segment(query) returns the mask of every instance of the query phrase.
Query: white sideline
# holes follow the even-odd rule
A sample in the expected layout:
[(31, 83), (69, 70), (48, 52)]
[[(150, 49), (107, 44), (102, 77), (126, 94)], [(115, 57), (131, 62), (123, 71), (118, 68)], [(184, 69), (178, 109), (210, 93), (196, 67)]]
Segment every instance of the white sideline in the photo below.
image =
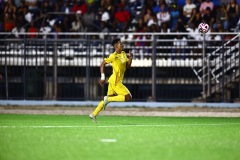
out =
[(187, 126), (216, 126), (233, 125), (240, 125), (240, 123), (222, 123), (216, 124), (212, 123), (206, 124), (202, 124), (198, 123), (200, 124), (140, 124), (134, 125), (135, 124), (123, 125), (103, 126), (94, 125), (86, 126), (0, 126), (0, 128), (117, 128), (122, 127), (120, 128), (131, 127), (170, 127)]

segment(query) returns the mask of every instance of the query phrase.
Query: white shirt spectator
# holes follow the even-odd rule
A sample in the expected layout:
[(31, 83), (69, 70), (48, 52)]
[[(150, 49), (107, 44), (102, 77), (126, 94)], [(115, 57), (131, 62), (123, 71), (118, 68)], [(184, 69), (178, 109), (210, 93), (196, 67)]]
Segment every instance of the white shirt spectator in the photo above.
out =
[(14, 27), (16, 28), (13, 28), (12, 32), (15, 36), (16, 38), (20, 38), (20, 35), (18, 34), (25, 33), (25, 28), (21, 27), (17, 28), (19, 27)]
[(170, 13), (167, 11), (163, 12), (158, 12), (156, 16), (158, 20), (158, 25), (161, 26), (161, 23), (165, 22), (169, 22), (170, 20)]
[(103, 11), (105, 12), (101, 15), (101, 21), (105, 21), (105, 22), (109, 20), (110, 18), (110, 16), (108, 12), (107, 11)]
[[(185, 11), (185, 16), (189, 18), (191, 17), (192, 11), (195, 7), (196, 9), (196, 5), (190, 2), (191, 3), (186, 3), (188, 4), (184, 5), (183, 10), (184, 13)], [(187, 1), (188, 1), (189, 0), (187, 0)]]
[[(51, 27), (49, 26), (45, 26), (40, 28), (40, 32), (45, 33), (46, 34), (51, 32)], [(44, 34), (43, 39), (46, 39), (48, 37), (45, 35)]]
[(33, 14), (29, 12), (26, 14), (25, 15), (25, 20), (30, 23), (32, 20)]

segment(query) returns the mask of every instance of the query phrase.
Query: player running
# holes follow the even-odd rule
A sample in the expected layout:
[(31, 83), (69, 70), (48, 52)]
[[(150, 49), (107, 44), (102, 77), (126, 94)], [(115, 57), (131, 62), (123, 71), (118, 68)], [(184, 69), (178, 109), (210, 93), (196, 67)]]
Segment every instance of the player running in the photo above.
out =
[(123, 82), (124, 75), (126, 68), (130, 68), (131, 66), (133, 55), (131, 51), (129, 51), (129, 53), (128, 58), (125, 52), (123, 50), (124, 45), (119, 38), (112, 40), (112, 44), (115, 50), (108, 58), (104, 58), (104, 60), (101, 64), (100, 69), (101, 74), (101, 78), (99, 82), (100, 85), (103, 86), (105, 82), (105, 75), (104, 71), (105, 69), (105, 65), (111, 63), (112, 65), (112, 74), (109, 79), (108, 82), (108, 87), (107, 96), (104, 96), (104, 98), (98, 105), (93, 112), (88, 116), (95, 122), (97, 122), (96, 117), (103, 108), (104, 110), (108, 103), (113, 102), (119, 102), (130, 101), (132, 100), (132, 96), (127, 87), (123, 85), (122, 80)]

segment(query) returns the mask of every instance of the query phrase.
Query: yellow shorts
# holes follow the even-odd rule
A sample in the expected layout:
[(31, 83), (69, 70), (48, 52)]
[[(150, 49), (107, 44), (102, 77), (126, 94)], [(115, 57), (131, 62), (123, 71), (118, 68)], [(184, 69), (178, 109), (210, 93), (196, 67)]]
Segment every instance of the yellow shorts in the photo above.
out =
[(130, 91), (128, 90), (126, 86), (121, 83), (117, 83), (116, 85), (109, 83), (108, 88), (107, 96), (108, 95), (124, 95), (124, 96), (129, 94), (131, 95)]

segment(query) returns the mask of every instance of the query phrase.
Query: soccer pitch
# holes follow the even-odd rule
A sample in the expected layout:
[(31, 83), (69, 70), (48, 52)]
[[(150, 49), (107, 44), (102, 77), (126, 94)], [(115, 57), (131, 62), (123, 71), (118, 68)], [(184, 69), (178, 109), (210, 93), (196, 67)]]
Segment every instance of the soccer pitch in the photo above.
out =
[(74, 160), (78, 159), (83, 160), (111, 160), (141, 160), (163, 159), (170, 160), (174, 159), (179, 160), (221, 160), (227, 160), (240, 159), (240, 118), (223, 118), (189, 117), (166, 117), (114, 116), (98, 116), (99, 123), (93, 123), (87, 116), (65, 115), (12, 115), (0, 114), (0, 160), (27, 160)]

